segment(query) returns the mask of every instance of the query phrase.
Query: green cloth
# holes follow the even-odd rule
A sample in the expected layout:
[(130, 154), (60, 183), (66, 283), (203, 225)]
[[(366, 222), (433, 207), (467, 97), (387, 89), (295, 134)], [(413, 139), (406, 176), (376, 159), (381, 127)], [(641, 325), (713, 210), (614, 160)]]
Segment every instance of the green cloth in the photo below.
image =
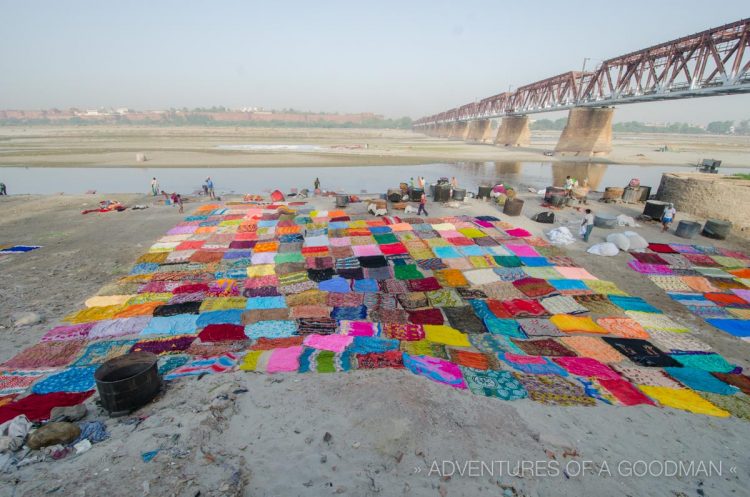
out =
[(523, 385), (509, 371), (481, 370), (465, 367), (460, 367), (464, 378), (471, 392), (475, 394), (498, 398), (504, 400), (514, 400), (526, 398), (528, 394)]
[(394, 274), (396, 279), (400, 280), (404, 280), (421, 279), (425, 276), (419, 271), (418, 266), (413, 264), (407, 265), (398, 265), (394, 266)]
[(304, 258), (300, 252), (292, 252), (288, 253), (280, 253), (275, 256), (274, 260), (275, 264), (291, 263), (298, 262), (305, 262)]
[(387, 244), (396, 243), (399, 241), (395, 235), (391, 233), (385, 234), (377, 234), (373, 235), (375, 239), (378, 244)]
[(506, 267), (518, 267), (522, 266), (522, 262), (518, 256), (493, 256), (495, 262), (501, 266)]

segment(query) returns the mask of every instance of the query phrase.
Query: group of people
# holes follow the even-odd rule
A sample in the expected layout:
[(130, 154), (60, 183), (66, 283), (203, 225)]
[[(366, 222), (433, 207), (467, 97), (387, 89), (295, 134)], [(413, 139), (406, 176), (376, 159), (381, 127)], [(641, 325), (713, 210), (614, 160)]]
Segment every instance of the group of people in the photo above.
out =
[(7, 188), (5, 184), (6, 183), (0, 182), (0, 195), (7, 195)]
[[(584, 242), (588, 242), (591, 233), (594, 227), (594, 216), (591, 209), (586, 208), (581, 224), (580, 232)], [(668, 231), (670, 226), (673, 222), (677, 212), (672, 203), (670, 203), (665, 209), (661, 217), (660, 221), (662, 225), (662, 232)]]
[[(178, 206), (180, 214), (184, 212), (183, 199), (181, 194), (174, 192), (170, 195), (167, 192), (160, 188), (160, 185), (156, 177), (153, 177), (150, 184), (152, 197), (153, 196), (163, 195), (165, 199), (165, 204)], [(211, 199), (216, 199), (213, 181), (208, 176), (202, 185), (203, 193)]]

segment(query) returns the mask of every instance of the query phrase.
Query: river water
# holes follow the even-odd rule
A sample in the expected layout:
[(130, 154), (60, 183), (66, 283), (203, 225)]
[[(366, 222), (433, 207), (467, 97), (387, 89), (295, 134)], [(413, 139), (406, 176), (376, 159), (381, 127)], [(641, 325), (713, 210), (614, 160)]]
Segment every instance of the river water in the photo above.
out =
[[(320, 179), (323, 189), (352, 193), (383, 192), (413, 177), (424, 176), (429, 184), (441, 177), (456, 177), (460, 185), (473, 192), (481, 184), (494, 184), (500, 182), (522, 189), (530, 187), (539, 189), (554, 184), (560, 186), (568, 174), (581, 182), (586, 178), (594, 190), (602, 190), (607, 186), (624, 186), (633, 178), (639, 178), (644, 186), (658, 187), (662, 173), (695, 171), (691, 166), (661, 166), (613, 165), (586, 163), (514, 162), (466, 162), (415, 165), (312, 167), (180, 168), (145, 168), (0, 167), (0, 181), (6, 183), (9, 194), (28, 193), (38, 194), (61, 193), (83, 193), (89, 190), (110, 193), (149, 191), (151, 178), (156, 176), (162, 188), (168, 192), (191, 193), (199, 189), (208, 174), (212, 177), (218, 193), (258, 193), (278, 189), (286, 192), (293, 188), (311, 188), (316, 177)], [(732, 168), (729, 173), (750, 173), (750, 168)]]

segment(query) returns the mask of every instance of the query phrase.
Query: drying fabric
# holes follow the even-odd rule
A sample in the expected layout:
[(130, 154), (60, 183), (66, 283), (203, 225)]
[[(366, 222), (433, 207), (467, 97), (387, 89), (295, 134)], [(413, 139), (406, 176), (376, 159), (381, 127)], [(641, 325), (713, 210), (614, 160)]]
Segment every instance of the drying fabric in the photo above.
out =
[(668, 244), (654, 243), (649, 243), (648, 248), (654, 252), (668, 254), (679, 253)]
[(654, 405), (654, 402), (630, 383), (622, 379), (601, 379), (597, 382), (603, 387), (621, 404), (626, 406), (643, 405)]
[(732, 277), (732, 275), (720, 269), (713, 267), (694, 267), (693, 269), (702, 275), (706, 277), (717, 278), (727, 278), (727, 279)]
[(665, 368), (665, 372), (685, 386), (694, 390), (725, 395), (732, 395), (738, 392), (739, 389), (724, 382), (718, 379), (709, 372), (699, 369), (688, 367), (679, 367), (675, 368)]
[(279, 320), (286, 320), (290, 319), (290, 308), (273, 308), (271, 309), (254, 309), (245, 311), (242, 313), (241, 324), (244, 326), (262, 321)]
[(640, 273), (650, 275), (673, 275), (672, 269), (666, 265), (652, 264), (642, 263), (638, 261), (628, 261), (628, 266), (632, 269)]
[(721, 417), (729, 417), (730, 413), (717, 407), (713, 404), (703, 398), (692, 390), (654, 386), (638, 386), (644, 393), (661, 404), (666, 407), (670, 407), (695, 413)]
[(627, 294), (621, 290), (612, 282), (600, 280), (585, 280), (585, 285), (590, 288), (593, 292), (602, 294), (611, 295), (627, 296)]
[(627, 316), (638, 322), (642, 327), (648, 330), (652, 330), (654, 329), (679, 333), (684, 333), (689, 331), (689, 329), (675, 322), (665, 315), (663, 314), (656, 314), (648, 312), (644, 312), (626, 311)]
[(475, 313), (471, 306), (461, 305), (460, 306), (448, 307), (443, 308), (443, 311), (452, 327), (466, 333), (474, 334), (479, 333), (485, 333), (487, 330), (482, 321)]
[(437, 343), (450, 346), (463, 347), (468, 347), (471, 345), (466, 334), (459, 331), (451, 327), (443, 325), (435, 325), (425, 324), (424, 327), (425, 339), (431, 342)]
[(271, 338), (279, 338), (293, 336), (297, 331), (297, 326), (296, 321), (290, 320), (276, 320), (274, 321), (265, 321), (249, 324), (245, 327), (245, 333), (248, 339), (257, 339), (262, 337)]
[(579, 295), (573, 296), (574, 300), (585, 308), (591, 313), (609, 316), (624, 316), (624, 312), (617, 306), (612, 303), (606, 295), (600, 294), (589, 294), (587, 295)]
[[(597, 278), (592, 275), (586, 270), (582, 268), (575, 267), (571, 267), (555, 266), (556, 271), (558, 271), (565, 279), (582, 280), (597, 280)], [(608, 292), (597, 292), (600, 293), (610, 293)], [(586, 281), (587, 286), (590, 281)], [(595, 288), (591, 287), (593, 290), (597, 291)]]
[(373, 337), (379, 335), (380, 330), (378, 324), (366, 321), (339, 321), (339, 334), (345, 335), (363, 337)]
[(385, 257), (381, 255), (375, 255), (371, 256), (361, 256), (357, 258), (361, 267), (366, 268), (374, 268), (383, 267), (387, 266), (387, 261)]
[(614, 369), (629, 381), (636, 385), (657, 386), (671, 388), (682, 388), (682, 385), (671, 378), (661, 369), (645, 367), (631, 366), (624, 364), (614, 365)]
[(460, 287), (456, 289), (459, 294), (466, 300), (473, 299), (484, 299), (488, 298), (486, 294), (481, 290), (477, 289)]
[(330, 307), (357, 307), (364, 304), (364, 294), (351, 292), (347, 293), (331, 292), (327, 294), (326, 305)]
[(480, 370), (467, 367), (461, 367), (462, 374), (471, 392), (477, 395), (483, 395), (489, 397), (495, 397), (504, 400), (515, 400), (526, 398), (528, 394), (523, 386), (513, 374), (507, 371)]
[(398, 301), (403, 308), (408, 310), (412, 310), (422, 308), (428, 306), (428, 300), (426, 292), (408, 292), (406, 293), (398, 294), (397, 297)]
[(49, 371), (7, 371), (0, 374), (0, 396), (7, 396), (11, 394), (21, 393), (28, 389), (32, 384), (47, 374)]
[(78, 355), (84, 346), (85, 342), (81, 340), (68, 340), (55, 342), (41, 342), (25, 349), (6, 362), (2, 366), (3, 369), (26, 369), (55, 368), (69, 365)]
[(571, 349), (581, 357), (589, 357), (605, 364), (618, 363), (624, 361), (625, 357), (605, 342), (600, 337), (580, 336), (567, 336), (560, 339), (565, 346)]
[(381, 323), (382, 335), (385, 337), (402, 341), (417, 341), (425, 338), (425, 331), (423, 326), (419, 324), (396, 323), (391, 322), (389, 323)]
[(293, 346), (291, 347), (279, 348), (273, 349), (270, 353), (265, 370), (269, 373), (288, 372), (296, 372), (299, 367), (299, 358), (303, 351), (303, 346)]
[(175, 304), (165, 304), (155, 308), (152, 316), (168, 317), (183, 314), (198, 314), (199, 310), (201, 307), (202, 302), (191, 302)]
[(650, 337), (654, 344), (665, 351), (699, 351), (706, 352), (712, 350), (709, 345), (686, 333), (677, 333), (659, 330), (651, 330)]
[(724, 317), (728, 319), (737, 318), (745, 321), (750, 320), (750, 309), (744, 308), (738, 308), (728, 307), (724, 309), (730, 314)]
[[(559, 291), (564, 294), (572, 293), (577, 294), (580, 292), (590, 292), (591, 290), (588, 285), (581, 280), (555, 279), (552, 279), (547, 281)], [(600, 281), (598, 280), (592, 280), (595, 281)]]
[(616, 380), (621, 379), (620, 375), (604, 364), (595, 359), (588, 357), (555, 357), (553, 360), (569, 372), (574, 375), (586, 377), (592, 377), (601, 380)]
[(329, 318), (302, 318), (297, 320), (298, 326), (298, 332), (300, 335), (315, 334), (332, 334), (336, 332), (336, 320)]
[(467, 367), (479, 370), (498, 369), (496, 360), (483, 353), (478, 351), (446, 347), (446, 352), (450, 361), (462, 367)]
[(309, 257), (305, 259), (306, 268), (311, 269), (330, 269), (334, 268), (335, 262), (334, 257)]
[(400, 342), (398, 340), (367, 336), (354, 336), (352, 343), (348, 348), (351, 353), (356, 354), (382, 353), (390, 351), (395, 351), (399, 349)]
[(448, 268), (463, 271), (474, 269), (470, 262), (465, 258), (459, 258), (457, 259), (444, 259), (444, 261), (448, 267)]
[(367, 318), (367, 308), (363, 305), (360, 306), (352, 307), (334, 307), (331, 312), (331, 318), (338, 320), (359, 320)]
[(379, 245), (382, 254), (387, 255), (393, 255), (408, 254), (408, 251), (403, 243), (398, 242), (396, 243), (383, 244)]
[(483, 321), (486, 328), (492, 335), (500, 335), (508, 337), (526, 338), (525, 333), (521, 330), (517, 321), (512, 319), (508, 319), (491, 317), (487, 317)]
[(692, 289), (683, 281), (681, 276), (661, 276), (649, 275), (648, 278), (657, 286), (663, 290), (669, 292), (673, 291), (676, 292), (688, 292)]
[[(553, 267), (543, 266), (538, 267), (524, 267), (523, 270), (529, 277), (534, 278), (546, 280), (551, 280), (560, 279), (561, 277), (560, 273), (556, 271)], [(558, 289), (553, 286), (554, 291)], [(546, 282), (551, 284), (549, 281)]]
[(548, 313), (541, 304), (537, 300), (519, 299), (506, 300), (501, 303), (508, 313), (513, 317), (536, 317), (545, 315)]
[(646, 340), (614, 337), (603, 337), (603, 340), (623, 355), (627, 357), (633, 362), (640, 365), (648, 367), (679, 367), (679, 363)]
[(750, 377), (740, 374), (733, 374), (714, 372), (713, 375), (720, 380), (725, 383), (733, 386), (739, 388), (745, 395), (750, 395)]
[(553, 265), (544, 257), (520, 257), (521, 261), (524, 266), (535, 267), (548, 267)]
[(413, 265), (399, 265), (394, 267), (394, 274), (396, 279), (401, 280), (418, 280), (424, 278), (424, 275), (419, 270), (417, 265)]
[(731, 365), (724, 357), (716, 353), (682, 353), (678, 354), (674, 353), (669, 356), (678, 362), (674, 366), (680, 366), (702, 369), (709, 372), (726, 373), (732, 372), (736, 367)]
[(740, 308), (750, 307), (750, 305), (743, 299), (739, 296), (735, 294), (709, 292), (711, 293), (704, 293), (704, 298), (713, 302), (720, 306), (728, 306)]
[(130, 352), (146, 351), (158, 355), (175, 353), (184, 351), (188, 348), (196, 338), (195, 336), (180, 336), (176, 337), (157, 338), (138, 341), (130, 350)]
[(401, 351), (391, 350), (392, 351), (380, 352), (375, 352), (356, 355), (357, 365), (358, 369), (396, 368), (400, 369), (404, 367), (403, 362), (403, 355)]
[(681, 279), (689, 289), (688, 291), (694, 291), (702, 293), (709, 292), (713, 292), (717, 290), (705, 277), (701, 276), (680, 276)]
[(528, 355), (533, 356), (552, 356), (556, 357), (563, 356), (575, 356), (575, 353), (560, 342), (552, 338), (544, 338), (540, 339), (531, 339), (527, 340), (513, 339), (513, 342)]
[(373, 279), (379, 281), (390, 279), (394, 278), (393, 270), (389, 267), (379, 267), (377, 268), (368, 268), (364, 269), (364, 275), (366, 278)]
[(369, 313), (369, 319), (374, 322), (387, 323), (408, 323), (408, 312), (402, 309), (396, 309), (378, 308)]
[(520, 238), (527, 237), (531, 237), (531, 233), (524, 229), (520, 228), (514, 228), (510, 229), (506, 229), (505, 232), (510, 236)]
[(198, 336), (198, 338), (203, 342), (216, 342), (232, 340), (242, 340), (246, 339), (243, 326), (235, 324), (211, 324), (202, 329)]
[(91, 322), (71, 325), (63, 325), (55, 327), (46, 332), (44, 336), (41, 338), (41, 342), (54, 341), (84, 340), (88, 338), (90, 331), (95, 325), (97, 323)]
[(436, 291), (426, 292), (429, 303), (432, 307), (453, 307), (464, 306), (463, 300), (455, 290), (449, 289), (442, 289)]
[(199, 314), (196, 323), (196, 328), (202, 328), (211, 324), (240, 324), (242, 318), (243, 310), (239, 309), (233, 309), (235, 310), (215, 311)]
[(499, 301), (507, 301), (517, 299), (524, 299), (527, 297), (510, 282), (499, 281), (483, 285), (478, 287), (488, 298)]
[(750, 290), (736, 289), (732, 289), (731, 291), (742, 298), (747, 302), (750, 303)]
[(556, 314), (551, 317), (550, 320), (556, 327), (566, 333), (587, 333), (606, 334), (606, 330), (605, 330), (591, 319), (591, 317), (585, 316), (573, 316), (565, 314)]
[(324, 335), (310, 334), (305, 337), (303, 344), (308, 347), (321, 350), (326, 350), (339, 353), (343, 352), (347, 346), (351, 344), (353, 340), (353, 336), (343, 335)]
[(444, 322), (444, 318), (440, 309), (432, 308), (424, 309), (408, 310), (407, 313), (409, 322), (415, 324), (425, 324), (442, 325)]
[(441, 259), (432, 257), (431, 258), (432, 254), (422, 253), (415, 253), (411, 254), (415, 259), (420, 269), (428, 271), (432, 271), (443, 270), (448, 268), (447, 264)]
[(36, 394), (47, 394), (59, 392), (86, 392), (94, 389), (96, 385), (94, 377), (94, 373), (98, 367), (98, 364), (92, 366), (72, 367), (46, 377), (35, 384), (32, 388), (32, 392)]
[(549, 284), (546, 280), (537, 278), (529, 277), (517, 280), (512, 283), (516, 288), (530, 298), (537, 298), (545, 296), (555, 295), (557, 292), (555, 288)]
[(708, 401), (721, 409), (729, 412), (732, 416), (750, 421), (750, 399), (745, 395), (724, 395), (702, 392), (700, 395)]
[(610, 295), (609, 298), (612, 303), (617, 306), (626, 311), (635, 311), (643, 313), (661, 313), (661, 311), (647, 303), (646, 301), (639, 297), (615, 295)]
[(493, 257), (494, 261), (500, 266), (507, 268), (514, 268), (522, 266), (522, 261), (518, 256), (514, 255), (497, 255)]
[(199, 311), (202, 313), (213, 311), (237, 309), (245, 309), (247, 304), (247, 297), (208, 297), (201, 303)]
[(536, 336), (563, 336), (563, 334), (549, 319), (533, 318), (521, 318), (517, 320), (519, 327), (526, 335), (531, 337)]
[(541, 257), (534, 247), (528, 245), (510, 244), (505, 244), (505, 248), (514, 254), (519, 257)]
[(73, 393), (67, 392), (59, 392), (47, 394), (31, 394), (27, 396), (13, 401), (7, 404), (0, 406), (0, 424), (4, 423), (20, 415), (25, 415), (30, 421), (37, 422), (45, 421), (49, 419), (51, 410), (55, 407), (64, 407), (77, 405), (82, 403), (93, 394), (93, 390), (89, 391)]
[(454, 288), (459, 287), (464, 287), (469, 285), (468, 281), (460, 270), (454, 269), (442, 269), (434, 271), (434, 276), (443, 287), (450, 287)]
[(285, 319), (290, 318), (294, 319), (307, 318), (326, 318), (330, 316), (331, 308), (326, 306), (314, 305), (299, 305), (291, 308), (290, 316), (279, 315), (278, 317), (272, 317), (271, 320), (276, 319)]
[(595, 400), (591, 397), (587, 396), (584, 390), (581, 386), (571, 382), (564, 378), (554, 375), (536, 375), (532, 374), (516, 373), (515, 376), (527, 391), (530, 399), (547, 404), (555, 405), (570, 406), (578, 405), (583, 406), (591, 406), (595, 405)]
[(164, 377), (165, 380), (173, 380), (180, 377), (201, 375), (206, 374), (223, 373), (231, 371), (237, 363), (239, 357), (235, 354), (228, 352), (219, 356), (202, 359), (193, 360), (180, 367), (173, 370)]
[(673, 269), (692, 269), (692, 262), (680, 254), (662, 254), (662, 259)]
[(318, 286), (319, 290), (328, 292), (345, 293), (350, 291), (350, 283), (345, 279), (339, 276), (337, 276), (325, 281), (321, 281)]
[(715, 319), (729, 319), (733, 317), (725, 308), (714, 305), (695, 305), (685, 304), (686, 308), (692, 313), (704, 319), (714, 318)]
[(557, 295), (541, 299), (540, 303), (545, 310), (550, 314), (557, 314), (561, 315), (568, 314), (580, 314), (588, 312), (588, 309), (580, 304), (572, 297), (568, 295)]
[(408, 354), (403, 354), (403, 363), (405, 367), (415, 374), (426, 377), (436, 382), (442, 383), (458, 389), (466, 389), (467, 386), (464, 380), (459, 366), (447, 361), (438, 358), (423, 356), (412, 356)]
[(197, 328), (198, 315), (194, 314), (188, 315), (181, 315), (165, 317), (155, 317), (151, 318), (146, 327), (141, 331), (141, 335), (171, 335), (194, 334)]
[(379, 286), (376, 280), (372, 279), (361, 279), (353, 281), (352, 287), (353, 291), (363, 293), (374, 293), (379, 291)]
[(427, 277), (420, 279), (413, 279), (407, 280), (407, 286), (409, 291), (418, 292), (424, 292), (440, 290), (441, 287), (438, 281), (433, 277)]
[(659, 255), (655, 253), (639, 252), (631, 252), (630, 255), (639, 262), (646, 264), (668, 265), (667, 261)]

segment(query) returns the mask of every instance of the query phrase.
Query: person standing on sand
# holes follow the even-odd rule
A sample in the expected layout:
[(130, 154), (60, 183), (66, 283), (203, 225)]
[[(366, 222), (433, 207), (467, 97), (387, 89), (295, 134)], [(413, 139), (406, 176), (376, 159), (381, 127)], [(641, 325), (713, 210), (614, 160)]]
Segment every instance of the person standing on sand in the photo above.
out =
[(181, 194), (175, 194), (175, 202), (178, 206), (179, 208), (178, 212), (180, 213), (184, 213), (183, 200)]
[(210, 177), (207, 177), (206, 181), (206, 185), (208, 190), (209, 197), (212, 199), (215, 199), (214, 185), (213, 182)]
[(676, 214), (676, 210), (671, 202), (666, 209), (665, 209), (661, 219), (662, 226), (663, 224), (662, 232), (668, 231), (670, 225), (673, 221)]
[(426, 200), (426, 195), (423, 191), (420, 198), (420, 203), (417, 214), (419, 216), (423, 211), (425, 215), (425, 216), (429, 216), (425, 208), (426, 203), (427, 199)]
[(160, 186), (156, 178), (157, 177), (153, 177), (151, 183), (151, 188), (152, 196), (157, 196), (159, 193), (160, 188), (158, 187)]
[(316, 177), (314, 183), (314, 190), (319, 190), (320, 188), (320, 181), (318, 177)]
[(4, 195), (7, 196), (7, 191), (5, 183), (1, 182), (0, 183), (0, 195)]
[(594, 226), (594, 216), (592, 213), (591, 209), (586, 209), (584, 217), (581, 224), (581, 234), (582, 232), (584, 242), (588, 242), (589, 238)]
[(454, 189), (458, 187), (458, 182), (455, 176), (453, 176), (450, 181), (451, 188)]

